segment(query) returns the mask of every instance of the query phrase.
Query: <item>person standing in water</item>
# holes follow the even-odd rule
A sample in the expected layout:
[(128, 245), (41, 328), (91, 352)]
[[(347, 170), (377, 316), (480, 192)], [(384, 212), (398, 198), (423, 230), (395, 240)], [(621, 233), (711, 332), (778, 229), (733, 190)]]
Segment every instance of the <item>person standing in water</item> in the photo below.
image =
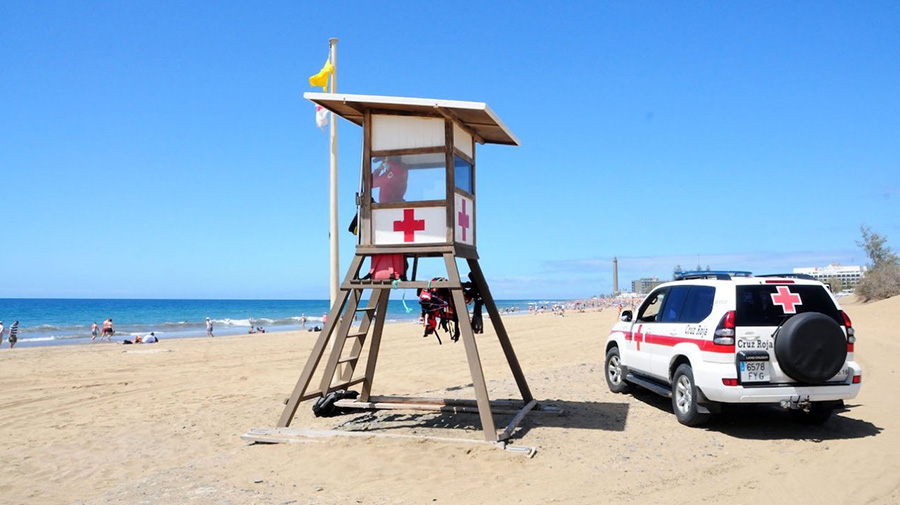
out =
[(207, 317), (206, 320), (207, 332), (207, 336), (210, 337), (214, 337), (213, 332), (213, 323), (209, 317)]
[(91, 334), (92, 336), (91, 340), (94, 341), (99, 334), (99, 327), (97, 323), (93, 322), (91, 330)]
[(17, 342), (17, 337), (19, 322), (15, 320), (9, 330), (9, 338), (8, 336), (11, 350)]
[(108, 319), (104, 321), (102, 330), (101, 341), (103, 336), (107, 336), (107, 340), (111, 342), (111, 338), (114, 333), (113, 323), (112, 318), (108, 318)]

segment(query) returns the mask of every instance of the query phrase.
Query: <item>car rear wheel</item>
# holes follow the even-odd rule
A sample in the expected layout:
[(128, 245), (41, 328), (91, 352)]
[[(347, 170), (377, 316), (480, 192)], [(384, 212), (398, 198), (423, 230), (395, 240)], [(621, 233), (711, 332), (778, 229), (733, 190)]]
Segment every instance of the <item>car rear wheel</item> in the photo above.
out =
[(679, 422), (687, 426), (699, 426), (705, 424), (709, 418), (709, 413), (699, 413), (697, 404), (698, 392), (694, 380), (691, 367), (687, 364), (683, 364), (678, 366), (673, 377), (672, 394), (672, 402), (674, 414)]
[(606, 353), (605, 368), (605, 374), (607, 383), (610, 390), (614, 393), (626, 393), (631, 389), (630, 385), (625, 379), (625, 370), (621, 363), (618, 347), (613, 347)]

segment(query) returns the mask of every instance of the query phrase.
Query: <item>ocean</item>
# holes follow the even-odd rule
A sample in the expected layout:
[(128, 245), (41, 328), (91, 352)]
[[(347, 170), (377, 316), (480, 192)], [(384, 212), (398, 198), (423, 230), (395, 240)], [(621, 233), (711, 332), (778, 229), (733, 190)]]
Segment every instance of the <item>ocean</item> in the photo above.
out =
[[(9, 328), (15, 320), (19, 320), (18, 347), (91, 343), (91, 323), (96, 322), (101, 327), (105, 319), (112, 318), (115, 331), (112, 341), (119, 341), (154, 332), (158, 339), (200, 337), (206, 337), (206, 316), (213, 320), (215, 336), (247, 334), (251, 326), (262, 327), (267, 331), (302, 330), (322, 325), (322, 316), (330, 310), (328, 300), (181, 300), (121, 299), (0, 299), (0, 319), (5, 327), (2, 347), (7, 349)], [(420, 314), (420, 307), (414, 292), (409, 291), (404, 300), (394, 295), (388, 305), (387, 322), (416, 321)], [(554, 301), (497, 300), (500, 312), (528, 313), (529, 302), (549, 306)], [(306, 323), (300, 323), (305, 315)]]

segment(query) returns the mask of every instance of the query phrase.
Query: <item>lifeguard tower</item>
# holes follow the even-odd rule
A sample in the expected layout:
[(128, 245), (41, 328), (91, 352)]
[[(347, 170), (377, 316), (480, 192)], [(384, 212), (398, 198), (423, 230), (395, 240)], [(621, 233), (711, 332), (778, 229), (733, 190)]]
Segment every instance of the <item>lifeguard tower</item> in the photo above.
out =
[[(360, 396), (354, 400), (343, 399), (336, 404), (343, 408), (425, 410), (479, 413), (486, 442), (505, 442), (528, 411), (541, 408), (531, 394), (477, 259), (476, 143), (518, 145), (518, 140), (485, 103), (345, 94), (305, 93), (305, 98), (364, 128), (360, 192), (358, 196), (358, 243), (354, 257), (318, 339), (278, 422), (279, 429), (289, 427), (301, 402), (326, 396), (333, 391), (360, 386)], [(475, 400), (372, 396), (373, 382), (391, 289), (449, 287), (459, 316), (459, 325), (474, 388)], [(465, 259), (471, 271), (470, 278), (479, 291), (522, 399), (490, 402), (473, 329), (468, 314), (456, 258)], [(362, 271), (367, 259), (383, 255), (402, 256), (412, 264), (403, 279), (378, 280)], [(443, 258), (447, 273), (446, 281), (416, 280), (419, 259), (427, 257)], [(507, 428), (497, 432), (491, 410), (515, 414)], [(318, 385), (310, 385), (316, 370), (326, 354), (327, 360)], [(368, 352), (363, 375), (352, 377), (367, 345)], [(367, 303), (360, 307), (365, 290), (371, 290)], [(258, 440), (275, 441), (262, 435)]]

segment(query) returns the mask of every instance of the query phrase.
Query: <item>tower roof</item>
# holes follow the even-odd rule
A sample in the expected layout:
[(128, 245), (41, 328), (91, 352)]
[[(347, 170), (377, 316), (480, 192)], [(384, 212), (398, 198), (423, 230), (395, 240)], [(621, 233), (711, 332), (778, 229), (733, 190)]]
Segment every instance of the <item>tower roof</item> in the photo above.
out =
[(483, 144), (487, 143), (509, 145), (519, 145), (519, 140), (485, 103), (421, 98), (306, 92), (303, 97), (362, 127), (364, 112), (401, 114), (448, 118), (458, 122), (467, 128), (476, 136), (476, 140)]

